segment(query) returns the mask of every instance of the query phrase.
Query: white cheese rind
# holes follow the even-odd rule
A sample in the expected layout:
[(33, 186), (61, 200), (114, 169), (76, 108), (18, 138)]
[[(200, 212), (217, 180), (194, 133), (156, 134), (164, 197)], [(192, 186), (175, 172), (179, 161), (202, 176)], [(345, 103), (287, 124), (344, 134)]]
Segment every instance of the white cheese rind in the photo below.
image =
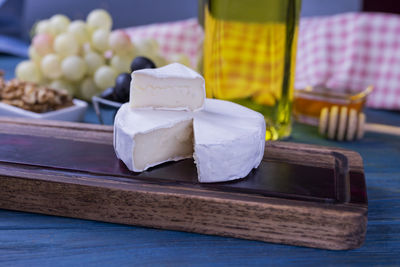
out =
[(237, 104), (231, 102), (212, 99), (207, 99), (203, 110), (194, 115), (194, 157), (197, 167), (199, 181), (204, 183), (228, 181), (245, 177), (254, 168), (258, 167), (264, 155), (265, 139), (265, 122), (264, 118), (261, 114)]
[(202, 76), (184, 65), (177, 63), (173, 63), (160, 68), (139, 70), (132, 73), (132, 78), (130, 92), (130, 103), (133, 108), (146, 108), (170, 110), (200, 110), (203, 106), (205, 98), (205, 82)]
[[(141, 134), (152, 133), (158, 130), (171, 129), (178, 129), (174, 134), (179, 138), (186, 137), (192, 126), (193, 134), (193, 155), (197, 168), (199, 182), (207, 183), (228, 181), (245, 177), (254, 168), (258, 167), (264, 155), (265, 137), (265, 122), (263, 116), (259, 113), (234, 103), (220, 100), (206, 99), (203, 111), (191, 112), (132, 109), (128, 104), (124, 104), (117, 113), (114, 126), (114, 145), (117, 156), (133, 171), (141, 171), (166, 161), (176, 160), (191, 157), (185, 142), (186, 150), (182, 149), (176, 155), (166, 159), (147, 164), (145, 168), (136, 166), (134, 158), (135, 142), (135, 136)], [(187, 121), (183, 128), (178, 128), (178, 124)], [(166, 139), (174, 139), (169, 134)], [(158, 149), (163, 149), (160, 144)], [(182, 154), (183, 150), (186, 154)]]

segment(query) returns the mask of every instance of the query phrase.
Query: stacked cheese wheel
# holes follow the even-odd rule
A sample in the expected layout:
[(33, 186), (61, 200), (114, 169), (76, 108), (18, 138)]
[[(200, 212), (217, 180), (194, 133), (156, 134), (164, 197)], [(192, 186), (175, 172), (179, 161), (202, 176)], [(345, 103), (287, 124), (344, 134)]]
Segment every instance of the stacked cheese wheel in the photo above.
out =
[(203, 182), (217, 182), (233, 180), (245, 177), (254, 168), (258, 167), (264, 154), (265, 136), (265, 121), (261, 114), (239, 105), (226, 101), (211, 99), (205, 99), (205, 92), (204, 79), (194, 71), (178, 63), (174, 63), (158, 69), (146, 69), (133, 72), (132, 77), (130, 102), (123, 105), (116, 115), (114, 126), (114, 147), (117, 157), (122, 160), (131, 171), (140, 172), (167, 161), (174, 161), (186, 158), (194, 158), (198, 172), (198, 181)]

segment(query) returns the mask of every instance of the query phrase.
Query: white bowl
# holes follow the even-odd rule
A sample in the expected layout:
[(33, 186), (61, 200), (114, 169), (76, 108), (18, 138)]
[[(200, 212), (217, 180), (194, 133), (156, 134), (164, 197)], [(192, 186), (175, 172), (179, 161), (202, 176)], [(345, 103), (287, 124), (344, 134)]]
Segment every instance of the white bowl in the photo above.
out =
[(68, 107), (53, 111), (46, 112), (42, 113), (37, 113), (26, 110), (10, 105), (0, 102), (0, 116), (19, 117), (32, 118), (52, 120), (68, 121), (75, 122), (83, 121), (84, 117), (88, 104), (84, 101), (76, 99), (73, 99), (73, 106)]

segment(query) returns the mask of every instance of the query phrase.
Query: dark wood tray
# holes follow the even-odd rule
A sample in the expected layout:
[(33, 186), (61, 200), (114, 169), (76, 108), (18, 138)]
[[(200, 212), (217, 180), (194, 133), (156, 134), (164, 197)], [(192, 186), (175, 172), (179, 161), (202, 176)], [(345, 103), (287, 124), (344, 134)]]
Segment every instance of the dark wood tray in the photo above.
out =
[(87, 124), (0, 118), (0, 208), (134, 225), (218, 235), (327, 249), (352, 249), (360, 246), (364, 242), (367, 220), (367, 195), (362, 160), (358, 153), (340, 149), (282, 142), (267, 142), (263, 160), (259, 168), (253, 171), (244, 179), (226, 183), (201, 184), (197, 182), (196, 168), (192, 160), (167, 163), (142, 173), (132, 173), (115, 157), (112, 145), (112, 127)]

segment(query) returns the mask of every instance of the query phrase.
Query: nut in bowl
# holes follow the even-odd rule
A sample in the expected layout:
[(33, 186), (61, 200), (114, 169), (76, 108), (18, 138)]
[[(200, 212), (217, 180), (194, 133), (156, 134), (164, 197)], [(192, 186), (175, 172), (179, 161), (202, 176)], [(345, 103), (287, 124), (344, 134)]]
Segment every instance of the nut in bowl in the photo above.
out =
[(21, 117), (70, 121), (82, 121), (87, 107), (87, 103), (73, 98), (64, 90), (58, 90), (35, 84), (36, 83), (25, 82), (14, 79), (7, 82), (0, 75), (0, 116)]

